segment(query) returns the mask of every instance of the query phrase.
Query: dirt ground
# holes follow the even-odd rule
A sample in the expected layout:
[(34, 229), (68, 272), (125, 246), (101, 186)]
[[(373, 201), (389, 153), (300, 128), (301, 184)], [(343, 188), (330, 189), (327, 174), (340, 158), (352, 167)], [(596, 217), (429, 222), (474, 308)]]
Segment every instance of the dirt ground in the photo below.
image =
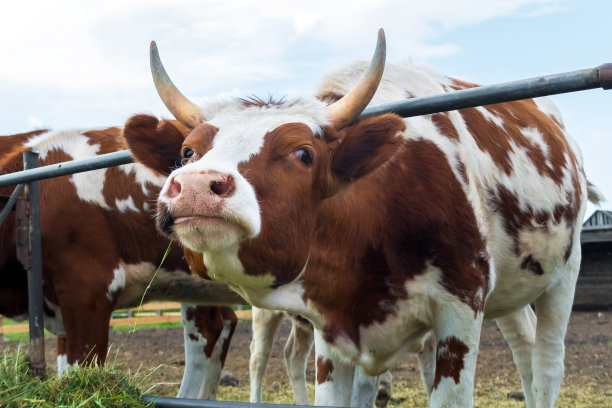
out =
[[(566, 338), (566, 374), (562, 390), (572, 399), (574, 394), (586, 390), (594, 390), (603, 404), (597, 406), (612, 406), (612, 311), (596, 312), (573, 312)], [(181, 380), (184, 363), (182, 328), (140, 330), (134, 333), (114, 331), (111, 335), (111, 349), (108, 362), (124, 365), (121, 369), (134, 371), (162, 366), (151, 376), (151, 383), (158, 384), (149, 392), (157, 394), (174, 396)], [(493, 322), (486, 322), (482, 333), (476, 380), (476, 394), (493, 392), (493, 399), (506, 399), (508, 391), (520, 391), (520, 382), (512, 360), (512, 355), (501, 334)], [(251, 320), (241, 320), (236, 330), (229, 352), (225, 369), (235, 375), (240, 382), (240, 387), (248, 387), (249, 346), (251, 338)], [(266, 384), (276, 387), (289, 387), (282, 357), (282, 349), (290, 328), (289, 321), (284, 321), (277, 332), (275, 345), (266, 374)], [(395, 385), (421, 387), (416, 357), (407, 354), (392, 371)], [(56, 338), (47, 338), (46, 343), (46, 355), (48, 368), (56, 370)], [(314, 361), (312, 355), (307, 374), (310, 382), (314, 382)], [(0, 344), (0, 350), (7, 347), (15, 347), (15, 343)]]

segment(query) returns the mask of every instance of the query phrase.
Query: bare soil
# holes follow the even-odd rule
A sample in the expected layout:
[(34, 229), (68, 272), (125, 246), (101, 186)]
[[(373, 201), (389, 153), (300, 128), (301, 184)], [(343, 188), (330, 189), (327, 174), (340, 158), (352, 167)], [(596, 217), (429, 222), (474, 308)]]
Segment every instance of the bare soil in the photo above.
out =
[[(612, 406), (612, 311), (596, 312), (573, 312), (566, 338), (566, 374), (562, 389), (567, 401), (557, 406)], [(174, 396), (182, 377), (184, 362), (182, 328), (141, 330), (134, 332), (112, 332), (111, 337), (111, 350), (107, 361), (120, 366), (120, 370), (133, 372), (160, 366), (151, 377), (150, 384), (156, 384), (151, 393)], [(498, 400), (506, 400), (510, 391), (520, 391), (520, 383), (510, 350), (494, 322), (486, 322), (483, 329), (476, 378), (476, 401), (481, 396)], [(249, 346), (251, 338), (251, 320), (241, 320), (236, 330), (224, 369), (235, 375), (240, 383), (241, 393), (236, 390), (228, 394), (248, 402), (248, 384)], [(290, 328), (290, 322), (286, 321), (281, 324), (276, 336), (276, 342), (266, 374), (266, 384), (275, 388), (288, 388), (289, 384), (282, 359), (282, 350)], [(394, 378), (394, 390), (410, 386), (422, 394), (418, 367), (415, 356), (407, 354), (392, 371)], [(48, 369), (56, 369), (56, 338), (46, 338), (46, 354)], [(394, 406), (411, 406), (425, 400), (406, 401), (406, 396), (392, 400)], [(314, 383), (314, 361), (312, 355), (307, 374), (310, 383)], [(0, 344), (0, 349), (16, 347), (14, 343)]]

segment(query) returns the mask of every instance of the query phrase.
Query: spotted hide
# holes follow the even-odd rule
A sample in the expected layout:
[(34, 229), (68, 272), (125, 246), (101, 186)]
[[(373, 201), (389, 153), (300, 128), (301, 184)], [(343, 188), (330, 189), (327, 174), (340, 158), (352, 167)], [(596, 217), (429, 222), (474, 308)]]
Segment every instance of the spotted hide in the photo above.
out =
[[(155, 212), (155, 199), (167, 175), (153, 172), (138, 163), (40, 181), (45, 326), (58, 337), (58, 369), (61, 373), (69, 366), (82, 362), (94, 361), (104, 363), (108, 346), (109, 322), (113, 309), (137, 306), (168, 246), (168, 240), (157, 234), (152, 217)], [(228, 307), (210, 307), (205, 305), (240, 303), (239, 298), (223, 285), (213, 284), (190, 274), (180, 246), (175, 244), (147, 293), (145, 301), (165, 300), (182, 302), (186, 360), (185, 374), (179, 396), (214, 398), (219, 375), (236, 321), (235, 313)], [(88, 158), (126, 148), (119, 127), (98, 130), (38, 131), (10, 136), (0, 136), (0, 174), (23, 170), (22, 150), (32, 149), (39, 152), (41, 166), (65, 161)], [(15, 318), (27, 318), (27, 290), (25, 270), (16, 258), (15, 229), (15, 213), (11, 212), (0, 229), (0, 314)], [(181, 140), (186, 129), (178, 124), (162, 122), (160, 128)], [(10, 195), (13, 187), (0, 188), (0, 195)]]
[[(375, 376), (390, 368), (405, 351), (422, 351), (419, 358), (431, 407), (473, 406), (474, 377), (482, 319), (496, 319), (512, 350), (523, 384), (528, 407), (552, 407), (557, 397), (564, 372), (564, 339), (580, 262), (579, 235), (588, 196), (600, 198), (586, 182), (580, 150), (565, 132), (559, 113), (549, 99), (526, 100), (404, 119), (389, 113), (354, 121), (365, 106), (477, 86), (450, 78), (418, 64), (388, 65), (380, 82), (370, 79), (379, 73), (378, 50), (373, 64), (354, 63), (326, 77), (316, 97), (283, 101), (231, 100), (198, 107), (185, 100), (181, 105), (160, 90), (166, 104), (176, 117), (194, 129), (180, 145), (159, 134), (155, 139), (142, 129), (151, 118), (134, 115), (126, 125), (125, 136), (133, 153), (144, 165), (153, 166), (168, 149), (180, 150), (185, 165), (170, 172), (157, 203), (158, 229), (180, 240), (204, 266), (210, 278), (229, 284), (253, 305), (270, 309), (282, 309), (303, 315), (316, 326), (315, 346), (328, 347), (337, 358), (358, 365), (365, 374)], [(353, 371), (324, 360), (318, 362), (317, 382), (345, 379), (343, 388), (336, 388), (338, 400), (315, 402), (348, 407)], [(168, 80), (155, 80), (164, 86), (172, 83)]]

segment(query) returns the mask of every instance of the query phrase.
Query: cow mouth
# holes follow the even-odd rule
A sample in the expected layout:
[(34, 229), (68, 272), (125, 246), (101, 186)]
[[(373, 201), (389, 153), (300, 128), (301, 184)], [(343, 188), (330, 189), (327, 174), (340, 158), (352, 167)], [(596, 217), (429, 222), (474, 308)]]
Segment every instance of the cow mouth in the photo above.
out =
[(218, 223), (229, 223), (227, 220), (219, 216), (190, 215), (191, 216), (174, 216), (174, 225), (185, 225), (195, 224)]
[(165, 206), (160, 206), (157, 216), (157, 229), (167, 236), (175, 238), (188, 248), (197, 252), (202, 252), (212, 249), (218, 249), (237, 244), (245, 239), (249, 236), (249, 230), (245, 224), (239, 220), (216, 215), (180, 214), (174, 213)]
[(172, 229), (176, 235), (180, 236), (185, 233), (196, 232), (199, 234), (207, 234), (208, 231), (216, 231), (229, 230), (242, 231), (244, 229), (240, 223), (233, 221), (221, 216), (201, 215), (174, 215)]

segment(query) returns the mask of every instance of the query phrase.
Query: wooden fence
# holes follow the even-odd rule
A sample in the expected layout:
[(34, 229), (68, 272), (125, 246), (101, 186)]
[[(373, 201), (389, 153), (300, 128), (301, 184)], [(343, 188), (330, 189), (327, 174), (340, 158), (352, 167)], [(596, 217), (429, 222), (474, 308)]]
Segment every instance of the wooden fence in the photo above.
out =
[[(135, 324), (156, 324), (168, 322), (181, 322), (180, 302), (151, 302), (151, 303), (143, 304), (141, 308), (122, 309), (114, 311), (110, 322), (110, 326), (130, 326)], [(0, 314), (0, 337), (10, 333), (25, 333), (29, 331), (29, 324), (3, 325), (3, 318)], [(251, 318), (251, 310), (235, 310), (239, 318)]]

